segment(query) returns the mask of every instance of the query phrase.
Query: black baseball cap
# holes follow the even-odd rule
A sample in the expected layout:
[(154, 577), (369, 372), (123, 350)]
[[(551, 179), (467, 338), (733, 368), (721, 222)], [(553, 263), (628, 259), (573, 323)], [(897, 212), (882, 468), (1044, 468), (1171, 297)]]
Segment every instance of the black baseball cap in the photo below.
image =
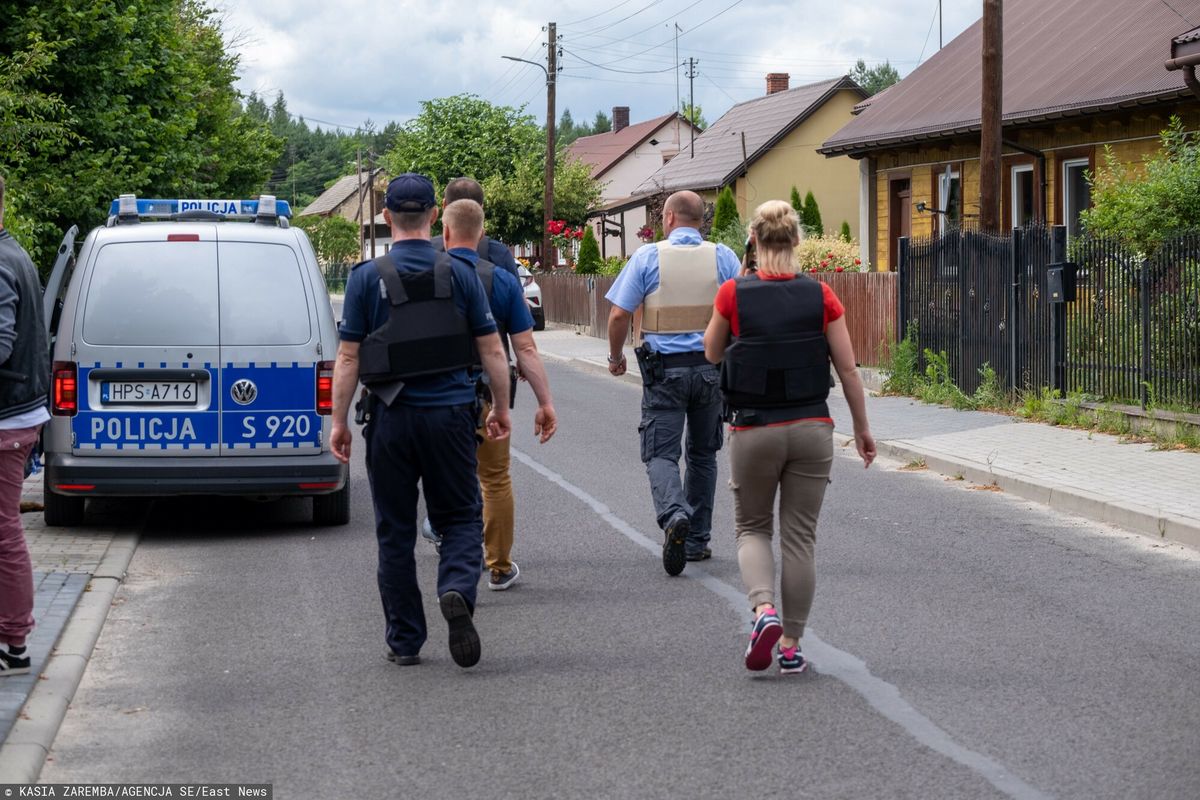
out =
[(394, 212), (415, 212), (427, 210), (437, 205), (434, 188), (431, 180), (425, 176), (415, 173), (404, 173), (392, 179), (387, 188), (385, 199), (386, 208)]

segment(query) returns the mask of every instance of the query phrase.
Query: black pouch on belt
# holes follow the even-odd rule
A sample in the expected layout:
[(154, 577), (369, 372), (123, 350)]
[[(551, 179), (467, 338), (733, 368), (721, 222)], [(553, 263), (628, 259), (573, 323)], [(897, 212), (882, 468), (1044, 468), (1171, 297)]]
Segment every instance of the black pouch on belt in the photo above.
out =
[(635, 354), (644, 385), (649, 386), (664, 379), (665, 373), (660, 354), (647, 348), (643, 345), (634, 349)]

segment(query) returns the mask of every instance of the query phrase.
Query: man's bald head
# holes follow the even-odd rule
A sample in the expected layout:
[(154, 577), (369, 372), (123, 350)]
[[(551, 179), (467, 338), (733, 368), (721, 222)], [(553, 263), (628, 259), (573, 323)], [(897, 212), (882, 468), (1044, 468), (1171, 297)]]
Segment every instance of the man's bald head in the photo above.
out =
[(447, 204), (443, 217), (444, 243), (447, 250), (456, 247), (475, 248), (483, 234), (484, 213), (482, 207), (474, 200), (462, 199)]
[(668, 234), (673, 229), (683, 227), (698, 228), (703, 221), (705, 208), (703, 199), (693, 191), (680, 191), (669, 196), (664, 205), (664, 229)]

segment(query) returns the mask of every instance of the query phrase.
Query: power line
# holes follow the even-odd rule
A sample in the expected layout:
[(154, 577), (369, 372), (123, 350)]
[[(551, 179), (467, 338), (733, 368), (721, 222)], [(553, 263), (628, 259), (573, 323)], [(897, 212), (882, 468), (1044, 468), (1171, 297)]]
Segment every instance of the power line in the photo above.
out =
[(723, 88), (717, 84), (703, 72), (699, 72), (698, 75), (708, 81), (712, 85), (728, 97), (733, 103), (737, 104), (740, 102), (731, 95)]
[(595, 28), (594, 34), (611, 28), (646, 11), (662, 2), (662, 0), (653, 0), (649, 4), (630, 14), (620, 19), (596, 29)]
[[(703, 26), (726, 13), (742, 3), (745, 0), (736, 0), (732, 4), (683, 32), (684, 35), (693, 32)], [(623, 58), (633, 58), (672, 43), (675, 41), (674, 35), (673, 37), (636, 53), (627, 55)], [(685, 8), (684, 11), (688, 10), (704, 0), (697, 0), (697, 2), (693, 3)]]
[(1163, 4), (1178, 16), (1188, 25), (1192, 25), (1194, 24), (1190, 21), (1181, 13), (1176, 9), (1166, 0), (1160, 0)]
[[(519, 73), (518, 62), (510, 62), (505, 70), (492, 81), (483, 92), (485, 96), (491, 94), (495, 86), (507, 75), (511, 72)], [(519, 57), (524, 58), (528, 52), (541, 38), (540, 30), (530, 41), (520, 53)], [(511, 77), (501, 89), (502, 92), (512, 81)]]
[(585, 18), (566, 23), (563, 23), (561, 27), (569, 27), (583, 23), (592, 20), (610, 13), (632, 1), (633, 0), (621, 0), (623, 1), (610, 8)]
[(935, 0), (934, 14), (933, 13), (927, 35), (922, 47), (921, 54), (918, 59), (917, 63), (919, 64), (923, 60), (923, 56), (931, 35), (934, 24), (938, 17), (938, 13), (940, 9), (940, 0)]
[[(676, 69), (676, 64), (664, 69), (654, 70), (628, 70), (618, 69), (601, 64), (596, 63), (582, 57), (570, 50), (564, 51), (583, 62), (597, 68), (612, 72), (628, 74), (657, 74), (672, 71)], [(618, 62), (609, 62), (613, 64)]]

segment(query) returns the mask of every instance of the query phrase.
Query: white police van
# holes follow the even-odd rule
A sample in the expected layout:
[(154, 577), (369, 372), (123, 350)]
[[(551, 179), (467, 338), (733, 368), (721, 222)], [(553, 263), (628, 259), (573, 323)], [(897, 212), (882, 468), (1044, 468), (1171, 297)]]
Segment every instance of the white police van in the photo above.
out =
[(312, 495), (314, 521), (328, 525), (346, 524), (349, 518), (348, 470), (329, 451), (333, 361), (338, 334), (321, 272), (306, 233), (288, 225), (289, 204), (264, 195), (258, 200), (147, 200), (124, 194), (113, 202), (108, 223), (90, 232), (76, 258), (71, 258), (74, 232), (68, 234), (46, 288), (46, 302), (53, 349), (52, 418), (44, 430), (46, 524), (75, 526), (83, 521), (85, 502), (89, 497), (212, 494), (262, 497)]

